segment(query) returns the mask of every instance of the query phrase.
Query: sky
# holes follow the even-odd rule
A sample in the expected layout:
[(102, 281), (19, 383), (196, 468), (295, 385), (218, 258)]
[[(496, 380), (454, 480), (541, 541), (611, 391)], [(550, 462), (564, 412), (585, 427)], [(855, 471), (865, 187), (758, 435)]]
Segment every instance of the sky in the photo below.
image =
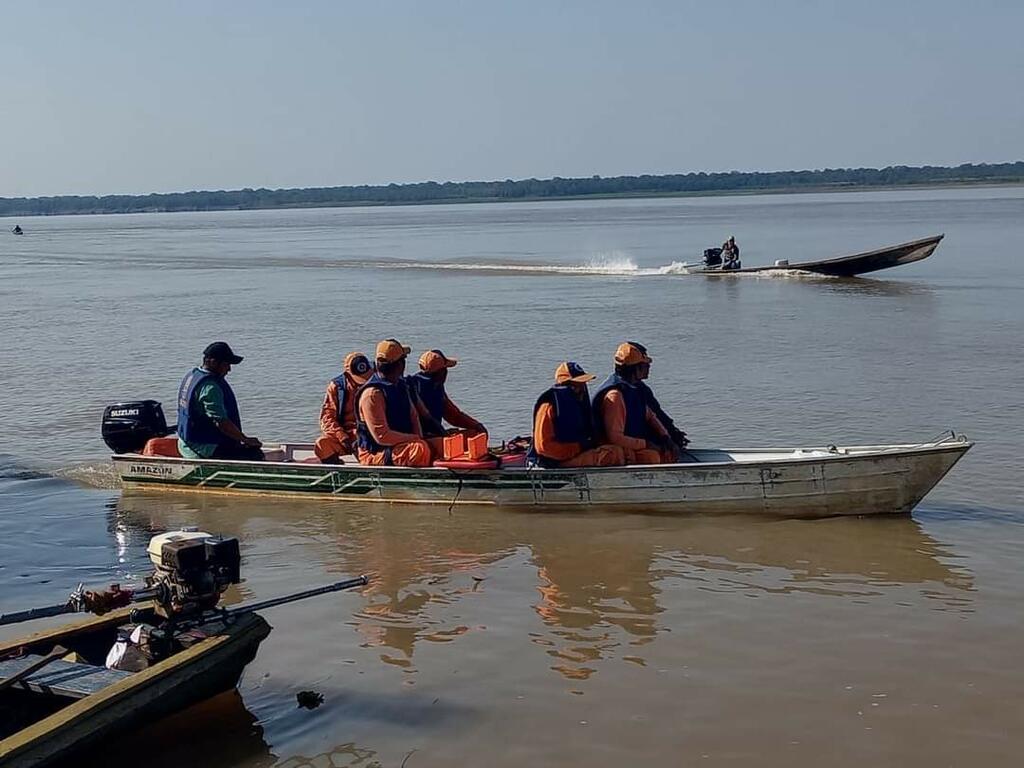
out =
[(0, 0), (4, 34), (0, 49), (0, 196), (136, 193), (253, 187), (269, 188), (564, 176), (1000, 162), (1024, 159), (1024, 2), (775, 0), (771, 2), (620, 0), (401, 1), (215, 2), (31, 2)]

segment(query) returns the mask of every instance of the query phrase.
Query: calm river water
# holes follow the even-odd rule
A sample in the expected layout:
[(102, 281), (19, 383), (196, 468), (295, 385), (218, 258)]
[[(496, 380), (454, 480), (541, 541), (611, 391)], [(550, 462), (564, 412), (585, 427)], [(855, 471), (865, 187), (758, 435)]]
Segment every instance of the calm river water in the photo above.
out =
[[(1021, 447), (1024, 442), (1024, 188), (991, 188), (782, 196), (24, 219), (24, 237), (0, 236), (0, 611), (57, 601), (76, 583), (127, 582), (146, 571), (145, 544), (152, 533), (187, 524), (242, 538), (246, 581), (231, 600), (267, 597), (365, 571), (375, 580), (364, 592), (322, 597), (266, 613), (275, 629), (242, 679), (239, 696), (226, 695), (104, 748), (104, 761), (145, 759), (147, 766), (338, 766), (565, 765), (1011, 766), (1024, 750)], [(171, 407), (177, 383), (208, 341), (224, 337), (247, 359), (231, 375), (248, 431), (266, 440), (313, 438), (323, 389), (345, 354), (387, 336), (462, 358), (448, 385), (456, 399), (501, 438), (528, 431), (530, 407), (563, 358), (606, 373), (615, 345), (627, 338), (645, 342), (655, 358), (652, 385), (698, 446), (753, 446), (925, 440), (953, 427), (979, 443), (910, 517), (801, 521), (653, 516), (424, 511), (301, 501), (123, 493), (112, 483), (98, 421), (107, 402), (153, 397)], [(863, 280), (686, 276), (680, 264), (734, 233), (747, 265), (843, 254), (942, 232), (947, 237), (929, 260)], [(313, 712), (296, 707), (295, 693), (319, 690), (326, 702)]]

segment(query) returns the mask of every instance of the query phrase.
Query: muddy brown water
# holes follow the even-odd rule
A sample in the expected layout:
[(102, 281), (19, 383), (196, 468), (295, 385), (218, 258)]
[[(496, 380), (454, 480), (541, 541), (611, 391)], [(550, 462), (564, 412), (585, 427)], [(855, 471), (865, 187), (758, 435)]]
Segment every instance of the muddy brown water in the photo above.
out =
[[(150, 766), (366, 766), (695, 764), (845, 766), (1018, 765), (1024, 738), (1020, 561), (1024, 532), (1018, 464), (1024, 429), (1021, 406), (1024, 190), (977, 189), (753, 198), (35, 219), (21, 221), (28, 234), (5, 244), (0, 269), (0, 612), (56, 601), (77, 583), (128, 582), (145, 572), (145, 544), (153, 533), (189, 524), (242, 539), (245, 580), (227, 600), (263, 598), (359, 573), (372, 575), (371, 587), (267, 611), (273, 630), (235, 693), (223, 696), (106, 745), (90, 760), (145, 761)], [(125, 492), (111, 486), (97, 419), (108, 401), (152, 396), (171, 404), (176, 381), (208, 339), (224, 336), (248, 359), (231, 374), (249, 430), (268, 439), (311, 437), (323, 384), (343, 354), (388, 334), (463, 358), (450, 384), (459, 400), (501, 436), (523, 431), (533, 399), (564, 356), (603, 373), (615, 344), (626, 336), (647, 342), (655, 357), (653, 384), (700, 445), (754, 445), (926, 439), (953, 426), (979, 443), (910, 517), (797, 520), (623, 514), (545, 514), (344, 505), (323, 501)], [(942, 231), (948, 235), (933, 258), (870, 281), (740, 279), (729, 282), (682, 276), (676, 263), (735, 233), (748, 264), (861, 250)], [(299, 709), (294, 696), (305, 689), (324, 694), (319, 709)]]

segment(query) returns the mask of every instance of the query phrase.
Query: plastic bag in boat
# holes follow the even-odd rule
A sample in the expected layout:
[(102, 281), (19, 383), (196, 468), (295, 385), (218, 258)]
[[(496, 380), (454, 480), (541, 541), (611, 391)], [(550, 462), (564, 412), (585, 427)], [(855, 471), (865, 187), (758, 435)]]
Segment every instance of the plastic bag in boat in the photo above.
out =
[(110, 669), (132, 672), (142, 671), (150, 665), (149, 648), (149, 632), (153, 629), (148, 625), (141, 624), (137, 625), (127, 625), (118, 629), (118, 638), (106, 657), (105, 666)]

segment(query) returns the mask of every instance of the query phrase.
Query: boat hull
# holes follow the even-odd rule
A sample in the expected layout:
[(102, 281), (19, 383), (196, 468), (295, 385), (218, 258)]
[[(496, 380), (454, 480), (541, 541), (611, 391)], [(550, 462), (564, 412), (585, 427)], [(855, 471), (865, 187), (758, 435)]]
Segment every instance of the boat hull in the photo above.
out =
[[(602, 510), (694, 514), (718, 513), (808, 517), (908, 513), (973, 445), (965, 440), (951, 439), (918, 445), (872, 446), (775, 451), (693, 451), (696, 462), (667, 465), (572, 469), (533, 468), (461, 471), (436, 468), (369, 467), (356, 464), (324, 465), (289, 461), (267, 462), (214, 461), (126, 455), (112, 457), (119, 477), (126, 487), (218, 493), (307, 495), (358, 503), (420, 504), (443, 506), (494, 506), (525, 510)], [(280, 449), (286, 455), (301, 455), (307, 447), (288, 443)]]
[[(47, 765), (70, 757), (100, 740), (182, 709), (235, 687), (246, 665), (254, 658), (260, 643), (270, 632), (270, 625), (257, 614), (248, 614), (224, 627), (222, 632), (98, 692), (75, 701), (47, 717), (0, 741), (0, 768), (27, 768)], [(46, 647), (91, 631), (98, 632), (129, 620), (130, 608), (10, 643), (0, 643), (0, 656), (19, 647)]]
[(846, 256), (822, 260), (788, 263), (784, 265), (753, 267), (736, 270), (705, 269), (695, 270), (694, 274), (725, 276), (742, 274), (798, 271), (827, 276), (840, 277), (851, 277), (916, 262), (926, 258), (934, 252), (945, 235), (938, 235), (932, 237), (875, 250)]

